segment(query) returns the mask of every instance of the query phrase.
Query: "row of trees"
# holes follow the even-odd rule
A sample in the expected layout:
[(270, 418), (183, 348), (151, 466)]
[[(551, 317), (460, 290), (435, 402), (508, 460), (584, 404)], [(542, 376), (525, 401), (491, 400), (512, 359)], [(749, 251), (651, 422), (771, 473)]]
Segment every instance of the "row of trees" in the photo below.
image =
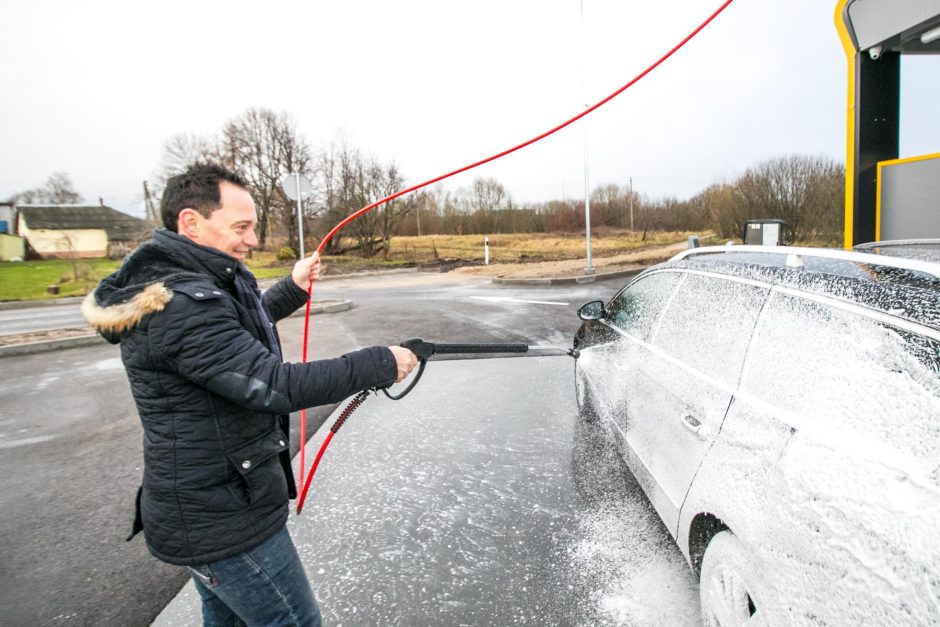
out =
[[(217, 136), (175, 135), (165, 143), (161, 167), (153, 186), (158, 196), (169, 177), (181, 172), (194, 161), (216, 161), (239, 172), (247, 180), (258, 210), (258, 237), (260, 246), (264, 248), (272, 237), (294, 249), (299, 249), (296, 202), (287, 198), (280, 183), (287, 174), (298, 172), (314, 183), (312, 193), (301, 202), (305, 233), (322, 237), (329, 228), (351, 213), (402, 188), (405, 180), (394, 163), (384, 164), (342, 141), (335, 142), (326, 149), (314, 154), (309, 143), (297, 132), (295, 123), (289, 115), (261, 108), (252, 108), (226, 123)], [(387, 255), (391, 238), (402, 220), (413, 211), (419, 197), (412, 196), (388, 203), (356, 220), (343, 234), (355, 238), (356, 244), (343, 251), (338, 240), (331, 240), (329, 252), (337, 255), (355, 248), (362, 256), (371, 257), (383, 251)], [(149, 210), (156, 221), (156, 202)]]
[(710, 227), (723, 237), (740, 237), (746, 220), (754, 218), (778, 218), (787, 222), (793, 229), (797, 240), (812, 239), (833, 242), (840, 240), (844, 222), (844, 166), (830, 159), (820, 157), (788, 156), (765, 161), (749, 169), (733, 183), (710, 186), (700, 195), (708, 208)]
[[(408, 183), (396, 164), (379, 160), (340, 139), (317, 151), (299, 134), (290, 115), (255, 107), (228, 121), (215, 136), (177, 135), (166, 141), (160, 170), (152, 186), (158, 195), (167, 178), (183, 170), (194, 160), (215, 160), (241, 172), (248, 181), (259, 213), (258, 235), (261, 247), (286, 244), (296, 250), (299, 244), (296, 205), (281, 190), (281, 182), (287, 173), (299, 172), (313, 182), (313, 191), (302, 203), (305, 232), (312, 238), (320, 237), (349, 214), (405, 187)], [(715, 183), (690, 199), (650, 198), (623, 185), (609, 184), (594, 188), (591, 197), (591, 225), (642, 230), (697, 231), (712, 230), (722, 237), (739, 238), (747, 218), (780, 218), (791, 224), (798, 239), (837, 241), (842, 233), (844, 166), (828, 158), (795, 155), (770, 159), (751, 168), (732, 181)], [(535, 204), (519, 204), (497, 179), (480, 177), (468, 187), (450, 191), (439, 185), (406, 195), (363, 215), (344, 230), (344, 236), (356, 240), (343, 248), (335, 237), (327, 251), (335, 255), (353, 251), (363, 256), (387, 255), (392, 235), (406, 235), (584, 231), (583, 200), (556, 200)]]
[[(286, 246), (299, 249), (296, 204), (284, 194), (280, 183), (288, 173), (299, 172), (313, 182), (312, 192), (302, 203), (305, 234), (318, 239), (348, 215), (407, 186), (407, 180), (394, 162), (384, 163), (340, 139), (317, 151), (299, 134), (290, 115), (254, 107), (225, 123), (216, 135), (177, 134), (165, 142), (160, 168), (153, 180), (144, 184), (148, 218), (159, 224), (158, 199), (166, 180), (198, 160), (214, 160), (238, 171), (247, 179), (259, 213), (258, 237), (261, 247)], [(781, 218), (791, 225), (798, 240), (840, 241), (843, 222), (844, 167), (828, 158), (796, 155), (770, 159), (753, 166), (732, 181), (715, 183), (690, 199), (650, 198), (625, 185), (607, 184), (593, 189), (591, 196), (591, 225), (640, 230), (697, 231), (712, 230), (723, 238), (740, 238), (745, 220), (756, 218)], [(473, 180), (470, 186), (451, 191), (439, 185), (408, 194), (367, 213), (349, 225), (342, 234), (356, 241), (342, 248), (338, 239), (331, 240), (328, 252), (336, 254), (353, 251), (367, 257), (388, 253), (392, 235), (525, 233), (530, 232), (580, 232), (586, 227), (583, 200), (556, 200), (535, 204), (517, 204), (498, 179), (481, 177)], [(40, 187), (19, 192), (10, 199), (20, 204), (37, 203), (71, 204), (82, 201), (66, 173), (56, 172)]]
[[(215, 135), (178, 134), (166, 140), (159, 170), (144, 186), (148, 218), (159, 224), (158, 202), (166, 180), (199, 159), (217, 161), (240, 172), (248, 181), (259, 215), (258, 237), (262, 247), (286, 245), (299, 249), (296, 204), (284, 194), (280, 184), (287, 173), (299, 172), (313, 182), (313, 192), (301, 202), (306, 234), (318, 238), (349, 214), (407, 186), (406, 179), (395, 163), (384, 163), (340, 139), (315, 152), (288, 114), (255, 107), (228, 121)], [(779, 217), (792, 225), (798, 238), (837, 241), (842, 231), (843, 165), (827, 158), (801, 156), (788, 156), (761, 162), (731, 182), (715, 183), (689, 200), (670, 198), (652, 199), (623, 185), (609, 184), (594, 188), (591, 197), (591, 225), (642, 230), (699, 231), (711, 229), (723, 237), (740, 237), (745, 219)], [(392, 235), (404, 235), (547, 232), (577, 232), (585, 229), (583, 200), (556, 200), (535, 204), (518, 204), (498, 179), (481, 177), (473, 180), (470, 186), (450, 191), (439, 185), (406, 195), (360, 217), (345, 230), (345, 248), (334, 238), (328, 252), (336, 254), (352, 251), (367, 257), (388, 253)], [(82, 202), (66, 173), (56, 172), (41, 186), (14, 194), (10, 199), (19, 204), (41, 203), (66, 204)]]
[[(652, 199), (625, 186), (610, 184), (593, 189), (590, 202), (592, 227), (603, 226), (644, 231), (713, 231), (723, 238), (741, 238), (745, 221), (760, 218), (780, 218), (791, 226), (797, 239), (836, 242), (841, 239), (843, 229), (844, 167), (831, 159), (806, 156), (788, 156), (767, 160), (751, 168), (733, 181), (713, 184), (690, 199), (663, 198)], [(579, 232), (585, 230), (585, 213), (583, 200), (557, 200), (535, 205), (516, 205), (500, 183), (494, 179), (476, 179), (471, 188), (448, 192), (436, 189), (419, 196), (414, 208), (419, 214), (400, 228), (402, 235), (441, 233)]]

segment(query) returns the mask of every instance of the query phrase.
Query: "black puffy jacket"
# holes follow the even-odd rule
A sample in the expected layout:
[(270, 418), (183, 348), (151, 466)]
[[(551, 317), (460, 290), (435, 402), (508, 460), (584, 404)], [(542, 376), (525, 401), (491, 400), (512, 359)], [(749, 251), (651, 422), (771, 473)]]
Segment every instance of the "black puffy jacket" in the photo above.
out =
[(82, 306), (86, 319), (111, 342), (120, 342), (122, 357), (144, 429), (144, 475), (138, 498), (135, 532), (142, 526), (150, 552), (165, 562), (186, 565), (210, 562), (237, 554), (267, 539), (286, 523), (289, 499), (296, 496), (289, 456), (287, 413), (304, 408), (339, 401), (360, 390), (394, 383), (397, 367), (388, 347), (370, 347), (337, 358), (301, 364), (283, 364), (275, 323), (305, 304), (307, 296), (288, 276), (261, 295), (250, 272), (234, 258), (165, 230), (158, 230), (153, 240), (139, 247), (115, 273), (104, 279)]

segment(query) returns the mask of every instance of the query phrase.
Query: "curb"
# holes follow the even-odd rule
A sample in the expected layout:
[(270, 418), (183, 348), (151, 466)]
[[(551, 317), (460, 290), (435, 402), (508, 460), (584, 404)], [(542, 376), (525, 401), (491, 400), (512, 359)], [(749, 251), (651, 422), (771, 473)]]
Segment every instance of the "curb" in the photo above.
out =
[(63, 349), (87, 346), (107, 343), (102, 337), (96, 334), (55, 340), (50, 340), (14, 345), (4, 346), (0, 347), (0, 358), (11, 356), (27, 355), (52, 351)]
[(390, 275), (410, 273), (416, 273), (422, 270), (417, 267), (403, 268), (387, 270), (379, 270), (358, 272), (354, 273), (330, 275), (321, 275), (317, 282), (328, 280), (337, 280), (375, 276)]
[(549, 285), (584, 284), (606, 279), (630, 277), (637, 275), (645, 270), (650, 266), (643, 266), (634, 268), (590, 275), (584, 275), (572, 277), (548, 278), (520, 278), (516, 279), (504, 278), (495, 278), (491, 281), (495, 284), (515, 286), (524, 285), (538, 285), (542, 286)]
[[(28, 355), (64, 349), (81, 347), (108, 343), (99, 334), (74, 337), (5, 346), (0, 346), (0, 358), (13, 356)], [(336, 313), (353, 309), (353, 303), (349, 300), (342, 301), (325, 301), (311, 305), (310, 311), (311, 315), (332, 313)], [(305, 316), (306, 308), (302, 307), (289, 317)]]
[[(420, 268), (404, 268), (388, 270), (382, 270), (368, 271), (344, 274), (328, 275), (321, 275), (316, 282), (336, 280), (349, 279), (377, 276), (419, 272)], [(282, 279), (280, 278), (271, 278), (258, 280), (259, 287), (266, 289)]]
[[(311, 315), (317, 314), (336, 313), (346, 311), (353, 308), (353, 304), (351, 300), (344, 300), (340, 301), (322, 301), (315, 304), (311, 304), (310, 311)], [(306, 315), (306, 307), (303, 306), (288, 317), (298, 317)]]
[[(85, 296), (70, 297), (24, 301), (0, 301), (0, 311), (22, 309), (47, 306), (53, 306), (79, 304), (84, 300)], [(316, 282), (347, 279), (396, 274), (419, 272), (419, 267), (386, 270), (367, 271), (354, 273), (322, 276)], [(281, 279), (275, 279), (264, 279), (258, 280), (259, 287), (267, 288)]]
[(70, 297), (51, 299), (46, 299), (27, 301), (8, 301), (0, 302), (0, 310), (12, 310), (48, 306), (54, 306), (74, 304), (79, 304), (84, 300), (85, 296), (78, 296), (76, 297)]

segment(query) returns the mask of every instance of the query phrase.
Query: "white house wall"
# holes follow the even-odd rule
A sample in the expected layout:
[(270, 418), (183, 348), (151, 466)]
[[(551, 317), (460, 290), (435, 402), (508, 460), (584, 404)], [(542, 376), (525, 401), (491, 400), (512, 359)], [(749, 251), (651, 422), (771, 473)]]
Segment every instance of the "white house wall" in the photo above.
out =
[(64, 230), (42, 229), (30, 229), (23, 219), (21, 214), (18, 226), (18, 234), (27, 239), (31, 247), (41, 256), (45, 258), (71, 258), (75, 257), (88, 258), (105, 257), (108, 253), (108, 235), (103, 229), (80, 229)]

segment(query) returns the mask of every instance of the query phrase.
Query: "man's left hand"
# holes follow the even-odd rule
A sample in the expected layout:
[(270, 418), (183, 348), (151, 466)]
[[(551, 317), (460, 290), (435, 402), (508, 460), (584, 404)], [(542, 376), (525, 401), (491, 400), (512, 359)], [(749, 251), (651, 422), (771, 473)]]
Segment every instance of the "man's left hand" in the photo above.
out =
[(298, 287), (306, 291), (310, 289), (311, 282), (319, 278), (321, 270), (321, 263), (318, 253), (314, 252), (313, 254), (306, 258), (300, 260), (295, 264), (291, 274), (292, 279)]

